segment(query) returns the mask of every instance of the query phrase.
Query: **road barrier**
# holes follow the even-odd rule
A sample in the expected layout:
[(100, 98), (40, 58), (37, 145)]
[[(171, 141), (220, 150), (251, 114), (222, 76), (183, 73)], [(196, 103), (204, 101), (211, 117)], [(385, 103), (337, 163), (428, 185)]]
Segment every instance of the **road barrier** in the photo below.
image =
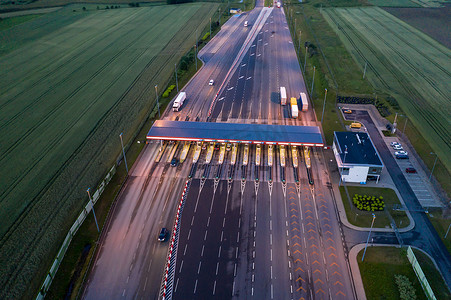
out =
[(101, 183), (96, 191), (92, 196), (92, 202), (88, 200), (88, 202), (70, 229), (64, 240), (52, 265), (46, 277), (36, 298), (36, 300), (42, 300), (45, 296), (50, 287), (53, 280), (61, 263), (68, 248), (73, 238), (78, 230), (81, 226), (88, 215), (91, 211), (93, 207), (100, 197), (104, 190), (106, 186), (110, 181), (116, 171), (116, 164), (110, 170), (104, 179)]
[(407, 256), (411, 264), (424, 291), (427, 297), (432, 300), (436, 300), (434, 293), (431, 288), (429, 283), (425, 276), (423, 271), (417, 260), (411, 247), (409, 246), (407, 250)]
[(164, 273), (161, 286), (160, 293), (160, 299), (165, 300), (172, 299), (172, 295), (174, 278), (175, 269), (179, 235), (180, 229), (181, 216), (186, 198), (189, 188), (191, 180), (189, 179), (185, 182), (185, 187), (182, 193), (175, 219), (171, 237), (171, 243), (168, 252), (167, 258), (167, 262)]

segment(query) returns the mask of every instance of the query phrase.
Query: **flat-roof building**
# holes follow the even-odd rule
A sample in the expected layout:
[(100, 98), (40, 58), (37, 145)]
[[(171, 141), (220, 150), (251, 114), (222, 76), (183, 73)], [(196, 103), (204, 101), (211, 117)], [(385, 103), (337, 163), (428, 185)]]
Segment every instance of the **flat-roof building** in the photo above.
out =
[(359, 183), (365, 183), (369, 178), (379, 180), (380, 175), (384, 166), (377, 151), (374, 146), (368, 134), (361, 132), (334, 132), (333, 150), (341, 176), (341, 180), (348, 182)]

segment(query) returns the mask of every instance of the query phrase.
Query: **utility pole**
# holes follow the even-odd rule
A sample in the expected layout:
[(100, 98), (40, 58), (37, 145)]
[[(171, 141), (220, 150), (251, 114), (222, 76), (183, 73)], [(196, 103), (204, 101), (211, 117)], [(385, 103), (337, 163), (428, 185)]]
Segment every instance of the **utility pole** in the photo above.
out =
[(306, 71), (306, 62), (307, 56), (308, 48), (306, 45), (305, 50), (305, 54), (304, 69), (304, 74)]
[(127, 164), (125, 152), (123, 144), (123, 137), (122, 139), (123, 133), (121, 133), (120, 136), (121, 143), (123, 155), (124, 160), (126, 168), (127, 174), (128, 176), (128, 166)]
[(373, 217), (370, 230), (368, 236), (364, 252), (362, 257), (362, 261), (363, 263), (364, 259), (367, 248), (369, 240), (372, 230), (375, 218), (376, 218), (375, 214), (373, 212), (372, 217)]
[(94, 204), (91, 197), (90, 192), (90, 188), (88, 188), (87, 191), (89, 199), (89, 201), (90, 201), (92, 205), (92, 209), (95, 222), (98, 232), (100, 233), (100, 232), (96, 216), (94, 209)]
[(311, 96), (312, 98), (313, 96), (314, 81), (315, 75), (316, 67), (314, 66), (312, 81)]
[(210, 41), (211, 39), (211, 16), (210, 18)]
[(160, 114), (159, 103), (158, 94), (158, 90), (157, 92), (158, 85), (155, 85), (155, 89), (156, 97), (158, 112), (159, 117), (160, 119)]
[(368, 63), (366, 60), (365, 64), (364, 71), (362, 79), (366, 78), (365, 77), (367, 67), (367, 63)]
[(177, 67), (175, 62), (175, 72), (176, 86), (177, 92), (179, 92), (178, 85), (177, 71)]
[(325, 107), (327, 92), (327, 87), (325, 90), (325, 94), (324, 98), (323, 107), (321, 120), (321, 124), (323, 124), (323, 119), (324, 115)]

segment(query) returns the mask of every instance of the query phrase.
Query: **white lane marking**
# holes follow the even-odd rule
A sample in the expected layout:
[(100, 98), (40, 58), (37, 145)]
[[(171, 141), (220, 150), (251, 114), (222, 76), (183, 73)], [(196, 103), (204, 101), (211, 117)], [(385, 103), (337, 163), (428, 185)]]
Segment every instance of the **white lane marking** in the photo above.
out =
[(265, 30), (265, 32), (268, 32), (268, 30)]
[(254, 45), (250, 46), (252, 47), (256, 47), (255, 43)]
[(216, 283), (216, 279), (214, 282), (213, 295), (215, 295)]
[(245, 78), (244, 77), (244, 75), (243, 75), (238, 78), (239, 79)]
[(223, 240), (223, 230), (221, 233), (221, 243)]
[(273, 275), (272, 266), (271, 264), (270, 269), (271, 279), (273, 279)]
[(148, 279), (148, 277), (146, 277), (145, 284), (143, 288), (143, 291), (145, 291)]
[(225, 225), (225, 217), (224, 217), (222, 226), (224, 227)]
[(251, 56), (255, 55), (255, 53), (253, 53), (249, 56)]
[(194, 215), (192, 216), (191, 227), (193, 225), (194, 219)]
[(272, 230), (272, 220), (270, 220), (270, 230)]
[(177, 280), (175, 288), (175, 292), (177, 292), (178, 282), (179, 284), (179, 278), (177, 278)]
[(265, 43), (264, 46), (268, 45), (268, 43)]
[(235, 279), (233, 282), (232, 295), (233, 297), (235, 285)]
[(258, 54), (257, 57), (261, 56), (261, 54)]
[(184, 261), (182, 260), (179, 271), (179, 273), (181, 273)]
[(126, 282), (127, 284), (129, 282), (130, 276), (128, 276)]
[(198, 266), (198, 270), (197, 274), (201, 273), (200, 272), (201, 265), (201, 261), (200, 261)]
[(236, 276), (236, 264), (235, 262), (234, 269), (234, 276)]
[(204, 251), (204, 247), (205, 245), (202, 246), (201, 256), (203, 257)]
[(190, 228), (187, 240), (191, 239), (190, 238), (191, 230)]
[(246, 80), (248, 80), (252, 78), (253, 77), (247, 77)]
[(272, 245), (272, 232), (270, 235), (270, 245)]
[(185, 244), (184, 252), (183, 255), (187, 254), (186, 253), (187, 248), (187, 244)]
[(205, 242), (207, 236), (208, 230), (205, 232), (204, 239)]
[(124, 288), (122, 295), (124, 298), (125, 294), (125, 290)]
[(273, 284), (271, 284), (271, 298), (272, 300), (274, 295), (273, 292)]
[(194, 295), (196, 293), (198, 280), (196, 279), (195, 283), (194, 292), (193, 291)]
[(221, 249), (222, 245), (221, 247), (220, 245), (218, 253), (218, 258), (220, 258), (221, 253)]
[(229, 91), (235, 88), (233, 86), (227, 89)]
[(286, 27), (285, 25), (285, 29), (288, 29), (287, 25)]
[(220, 101), (224, 99), (226, 97), (222, 97), (217, 100)]
[(216, 276), (218, 274), (219, 264), (219, 262), (217, 262), (216, 271)]
[(260, 39), (257, 41), (262, 41), (262, 39)]
[(208, 228), (210, 221), (210, 217), (208, 217), (207, 226)]
[(290, 44), (292, 44), (292, 41), (289, 41)]
[(246, 65), (246, 64), (242, 64), (241, 67), (247, 66)]
[(264, 32), (259, 32), (259, 34), (262, 34)]
[(273, 253), (272, 255), (273, 251), (272, 253), (272, 247), (270, 250), (270, 261), (272, 261), (273, 257)]

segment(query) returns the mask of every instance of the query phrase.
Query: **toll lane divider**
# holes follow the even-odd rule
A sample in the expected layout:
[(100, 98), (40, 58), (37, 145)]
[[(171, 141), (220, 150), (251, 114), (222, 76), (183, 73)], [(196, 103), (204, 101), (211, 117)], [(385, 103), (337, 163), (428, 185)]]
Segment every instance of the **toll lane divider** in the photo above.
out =
[(250, 47), (248, 47), (249, 43), (251, 42), (252, 43), (256, 37), (257, 32), (259, 32), (263, 26), (265, 24), (263, 24), (267, 19), (272, 11), (272, 8), (266, 8), (264, 7), (261, 12), (258, 18), (259, 19), (258, 23), (256, 27), (253, 27), (253, 32), (251, 35), (251, 37), (247, 39), (247, 42), (245, 42), (231, 67), (226, 75), (224, 80), (220, 86), (217, 93), (214, 97), (209, 109), (207, 117), (210, 118), (215, 103), (217, 98), (222, 91), (224, 85), (228, 80), (228, 78), (231, 72), (235, 70), (236, 65), (242, 61), (242, 55), (245, 50), (247, 51)]
[(164, 273), (160, 290), (160, 299), (164, 300), (168, 300), (172, 299), (173, 286), (174, 280), (176, 261), (177, 251), (181, 220), (181, 216), (187, 195), (191, 181), (192, 180), (188, 179), (185, 184), (177, 210), (170, 240), (170, 245), (168, 250), (167, 261), (165, 266)]

